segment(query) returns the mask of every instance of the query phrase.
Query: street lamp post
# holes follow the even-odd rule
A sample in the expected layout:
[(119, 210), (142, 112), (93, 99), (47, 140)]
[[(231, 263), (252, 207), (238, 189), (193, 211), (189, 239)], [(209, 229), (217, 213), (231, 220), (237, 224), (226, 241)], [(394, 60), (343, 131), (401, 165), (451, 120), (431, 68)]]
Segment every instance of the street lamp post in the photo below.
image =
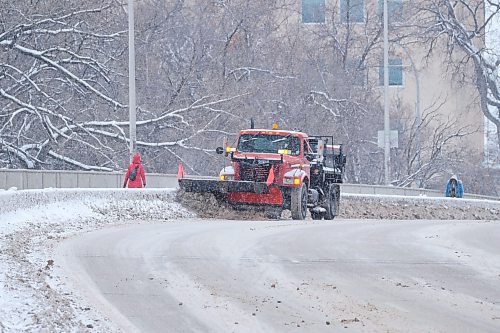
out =
[(134, 29), (134, 13), (133, 0), (128, 0), (128, 25), (129, 31), (128, 35), (129, 55), (129, 124), (130, 156), (131, 160), (136, 148), (136, 106), (135, 83), (135, 52)]
[(389, 105), (388, 86), (389, 88), (388, 49), (388, 15), (387, 0), (383, 0), (383, 21), (384, 29), (383, 33), (384, 49), (384, 177), (386, 185), (390, 185), (390, 124)]

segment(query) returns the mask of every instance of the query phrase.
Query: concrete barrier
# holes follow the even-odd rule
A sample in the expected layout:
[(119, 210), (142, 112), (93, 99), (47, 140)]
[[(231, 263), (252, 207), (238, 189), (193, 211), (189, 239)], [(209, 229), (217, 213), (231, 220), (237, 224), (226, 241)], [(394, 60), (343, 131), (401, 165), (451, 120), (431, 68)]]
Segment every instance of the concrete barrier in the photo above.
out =
[[(18, 190), (56, 188), (121, 188), (124, 180), (124, 173), (116, 172), (97, 172), (75, 171), (33, 170), (18, 169), (14, 170), (6, 169), (0, 169), (0, 189), (8, 189), (15, 186)], [(147, 187), (156, 188), (172, 188), (177, 186), (176, 176), (166, 174), (146, 173)]]
[(386, 195), (414, 196), (442, 197), (443, 193), (435, 190), (412, 188), (408, 188), (388, 186), (371, 185), (353, 184), (341, 184), (341, 188), (342, 192), (354, 194)]
[[(116, 172), (97, 172), (75, 171), (54, 171), (30, 170), (18, 169), (14, 170), (8, 169), (0, 169), (0, 189), (8, 189), (15, 186), (18, 190), (33, 189), (56, 188), (122, 188), (124, 177), (124, 173)], [(413, 196), (443, 197), (444, 193), (440, 191), (425, 189), (367, 185), (353, 184), (341, 184), (342, 192), (353, 194), (388, 195)], [(176, 175), (168, 174), (147, 173), (147, 188), (178, 188)], [(492, 197), (470, 194), (466, 193), (464, 198), (479, 199), (500, 200), (500, 197)]]

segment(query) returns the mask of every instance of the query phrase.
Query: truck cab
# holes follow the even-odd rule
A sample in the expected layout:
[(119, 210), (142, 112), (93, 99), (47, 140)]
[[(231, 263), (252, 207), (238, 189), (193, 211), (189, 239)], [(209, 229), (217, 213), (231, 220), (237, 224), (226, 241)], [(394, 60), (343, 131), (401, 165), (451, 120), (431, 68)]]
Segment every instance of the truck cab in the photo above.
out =
[(301, 183), (309, 181), (310, 163), (306, 157), (310, 150), (307, 139), (307, 134), (301, 132), (277, 130), (263, 130), (253, 129), (251, 130), (242, 130), (239, 135), (235, 149), (226, 149), (231, 155), (232, 164), (230, 168), (225, 168), (220, 172), (221, 178), (243, 181), (267, 182), (272, 168), (273, 183), (279, 186), (297, 186)]

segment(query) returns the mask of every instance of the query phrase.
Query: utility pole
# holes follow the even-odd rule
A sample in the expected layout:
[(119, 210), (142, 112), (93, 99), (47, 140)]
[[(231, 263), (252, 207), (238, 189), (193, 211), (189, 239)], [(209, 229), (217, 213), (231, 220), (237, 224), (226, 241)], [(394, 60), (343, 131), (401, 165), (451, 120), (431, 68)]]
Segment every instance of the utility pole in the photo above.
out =
[(134, 11), (133, 0), (128, 0), (128, 27), (129, 32), (128, 36), (129, 56), (129, 128), (130, 150), (130, 158), (131, 160), (136, 148), (136, 105), (135, 82), (135, 56), (134, 23)]
[(390, 185), (390, 126), (389, 103), (388, 89), (389, 87), (389, 70), (388, 47), (388, 8), (387, 0), (383, 0), (383, 20), (384, 30), (383, 34), (384, 50), (384, 177), (386, 185)]

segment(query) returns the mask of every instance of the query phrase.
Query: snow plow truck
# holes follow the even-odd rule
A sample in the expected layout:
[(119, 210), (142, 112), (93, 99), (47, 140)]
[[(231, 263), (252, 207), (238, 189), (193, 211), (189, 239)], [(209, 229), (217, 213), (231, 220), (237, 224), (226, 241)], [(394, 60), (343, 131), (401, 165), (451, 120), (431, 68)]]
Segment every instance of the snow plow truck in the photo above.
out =
[(298, 131), (278, 130), (275, 124), (272, 129), (248, 129), (240, 131), (235, 146), (217, 147), (216, 152), (230, 158), (230, 163), (221, 170), (218, 178), (190, 177), (185, 175), (181, 163), (179, 167), (178, 180), (180, 188), (186, 192), (209, 193), (237, 208), (259, 207), (263, 209), (269, 218), (279, 218), (284, 209), (289, 209), (293, 220), (304, 220), (309, 209), (312, 219), (332, 220), (338, 213), (340, 197), (340, 183), (342, 183), (346, 160), (342, 144), (333, 144), (333, 136), (309, 136), (305, 133)]

